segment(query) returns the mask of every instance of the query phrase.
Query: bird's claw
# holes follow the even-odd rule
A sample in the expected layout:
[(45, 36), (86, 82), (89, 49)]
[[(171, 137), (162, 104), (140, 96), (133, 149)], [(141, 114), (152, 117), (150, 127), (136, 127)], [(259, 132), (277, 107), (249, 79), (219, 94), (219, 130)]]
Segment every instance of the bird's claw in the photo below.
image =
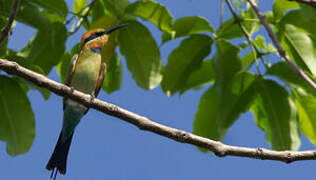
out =
[(70, 86), (71, 92), (72, 94), (74, 92), (75, 88), (72, 86)]
[(90, 94), (90, 101), (91, 103), (94, 99), (96, 97), (92, 94)]

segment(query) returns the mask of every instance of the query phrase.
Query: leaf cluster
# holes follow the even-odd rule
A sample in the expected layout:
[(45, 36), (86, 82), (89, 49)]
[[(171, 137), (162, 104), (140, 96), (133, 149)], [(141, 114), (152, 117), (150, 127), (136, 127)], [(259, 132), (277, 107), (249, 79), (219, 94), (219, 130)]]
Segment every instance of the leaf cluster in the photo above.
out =
[[(62, 82), (65, 81), (66, 71), (72, 57), (80, 51), (78, 43), (69, 52), (65, 48), (65, 44), (68, 38), (82, 26), (87, 30), (97, 28), (107, 29), (119, 24), (128, 23), (128, 26), (112, 34), (109, 41), (102, 51), (102, 60), (109, 65), (103, 88), (107, 93), (112, 93), (120, 89), (123, 80), (122, 59), (126, 61), (127, 67), (137, 85), (146, 90), (151, 90), (160, 85), (164, 93), (168, 96), (172, 96), (177, 93), (182, 94), (191, 90), (201, 90), (205, 91), (199, 102), (193, 125), (193, 133), (215, 140), (222, 140), (233, 123), (244, 113), (249, 111), (253, 113), (257, 126), (265, 131), (267, 140), (275, 150), (297, 150), (300, 145), (300, 130), (315, 144), (316, 140), (316, 120), (314, 113), (316, 109), (316, 101), (315, 92), (284, 62), (279, 58), (273, 46), (263, 36), (258, 35), (261, 25), (255, 14), (244, 1), (233, 1), (238, 10), (238, 20), (233, 16), (222, 23), (217, 29), (213, 28), (208, 20), (199, 16), (192, 16), (175, 19), (165, 6), (152, 0), (140, 0), (132, 3), (127, 0), (93, 0), (88, 4), (87, 0), (75, 0), (71, 12), (64, 0), (30, 0), (21, 2), (15, 20), (36, 29), (36, 34), (19, 52), (7, 48), (7, 38), (0, 46), (0, 57), (15, 61), (24, 66), (41, 74), (48, 75), (55, 66)], [(312, 78), (316, 77), (315, 37), (316, 33), (316, 11), (309, 7), (285, 0), (275, 0), (271, 11), (264, 13), (273, 28), (286, 52), (295, 62), (302, 69)], [(7, 142), (7, 153), (14, 156), (28, 151), (34, 139), (35, 133), (35, 127), (34, 116), (28, 99), (26, 95), (30, 89), (38, 89), (46, 100), (50, 97), (50, 92), (46, 90), (36, 87), (21, 79), (0, 74), (0, 115), (0, 140)], [(148, 28), (144, 25), (144, 21), (152, 22), (162, 34), (160, 46), (180, 38), (180, 44), (169, 54), (166, 65), (163, 65), (159, 46)], [(4, 26), (9, 13), (12, 0), (0, 1), (0, 27)], [(245, 35), (240, 26), (244, 27), (250, 39), (246, 42)], [(119, 46), (120, 54), (115, 50)]]

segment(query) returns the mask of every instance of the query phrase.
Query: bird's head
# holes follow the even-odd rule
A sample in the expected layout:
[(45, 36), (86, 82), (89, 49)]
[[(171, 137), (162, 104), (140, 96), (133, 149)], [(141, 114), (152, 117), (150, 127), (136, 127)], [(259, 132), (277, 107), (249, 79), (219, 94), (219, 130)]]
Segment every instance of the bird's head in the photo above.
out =
[(122, 27), (126, 26), (126, 24), (122, 24), (117, 26), (116, 26), (107, 30), (105, 30), (101, 28), (91, 30), (84, 33), (81, 39), (81, 48), (88, 47), (86, 48), (95, 49), (101, 50), (103, 47), (107, 42), (110, 34), (114, 31)]

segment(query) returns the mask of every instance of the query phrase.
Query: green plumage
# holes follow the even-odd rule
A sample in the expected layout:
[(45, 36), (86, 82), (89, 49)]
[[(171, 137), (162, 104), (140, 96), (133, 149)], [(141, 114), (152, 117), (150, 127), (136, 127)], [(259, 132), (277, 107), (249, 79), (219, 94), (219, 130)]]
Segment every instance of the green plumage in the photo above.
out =
[[(72, 63), (75, 67), (72, 73), (72, 79), (70, 83), (70, 86), (79, 91), (95, 96), (95, 91), (97, 87), (97, 82), (100, 70), (101, 64), (101, 57), (99, 54), (93, 53), (91, 50), (87, 49), (83, 51), (82, 50), (77, 61)], [(63, 133), (62, 137), (62, 141), (66, 141), (74, 131), (75, 127), (76, 127), (87, 110), (87, 108), (82, 105), (78, 103), (68, 99), (65, 103), (64, 111), (63, 124), (62, 133)]]
[[(101, 61), (101, 50), (108, 41), (108, 35), (112, 32), (122, 27), (126, 26), (126, 24), (122, 24), (106, 30), (100, 28), (88, 31), (82, 36), (80, 44), (81, 44), (81, 50), (78, 56), (76, 54), (70, 63), (67, 78), (65, 84), (84, 93), (89, 94), (93, 97), (97, 96), (101, 88), (104, 79), (106, 68), (106, 64)], [(66, 166), (67, 158), (73, 135), (76, 127), (84, 115), (89, 110), (85, 106), (70, 99), (64, 98), (63, 105), (64, 114), (63, 117), (63, 126), (56, 145), (53, 153), (49, 161), (46, 166), (46, 169), (52, 170), (52, 177), (55, 172), (54, 179), (55, 179), (58, 170), (62, 174), (66, 174)], [(108, 56), (107, 59), (111, 59)]]

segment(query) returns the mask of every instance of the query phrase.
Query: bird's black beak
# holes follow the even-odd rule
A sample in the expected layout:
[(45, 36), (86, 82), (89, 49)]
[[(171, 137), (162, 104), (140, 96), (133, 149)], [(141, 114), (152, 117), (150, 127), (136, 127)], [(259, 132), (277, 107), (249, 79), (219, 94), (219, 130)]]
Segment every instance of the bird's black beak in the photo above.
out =
[(129, 24), (121, 24), (119, 25), (118, 25), (109, 29), (103, 32), (105, 33), (102, 34), (107, 34), (108, 35), (112, 33), (114, 31), (123, 27), (127, 26)]

